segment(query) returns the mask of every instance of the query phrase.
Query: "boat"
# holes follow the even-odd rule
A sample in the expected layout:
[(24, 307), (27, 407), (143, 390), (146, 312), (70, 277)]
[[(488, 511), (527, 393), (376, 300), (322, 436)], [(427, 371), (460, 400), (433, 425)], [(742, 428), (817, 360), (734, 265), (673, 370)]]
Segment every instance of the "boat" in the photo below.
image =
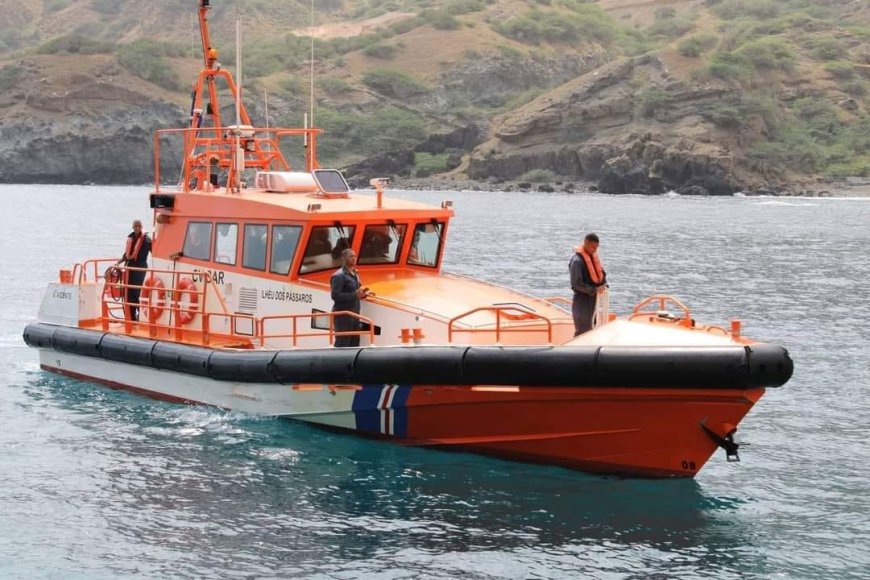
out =
[[(152, 217), (152, 259), (147, 268), (116, 267), (117, 257), (88, 259), (60, 270), (58, 280), (48, 284), (36, 321), (24, 329), (24, 342), (37, 349), (42, 370), (167, 401), (203, 405), (301, 421), (324, 428), (407, 444), (631, 477), (694, 477), (720, 447), (729, 461), (739, 459), (735, 428), (768, 388), (784, 385), (794, 371), (786, 349), (744, 337), (737, 319), (726, 327), (696, 323), (688, 307), (674, 297), (654, 294), (620, 317), (610, 311), (606, 291), (599, 296), (593, 330), (575, 337), (569, 299), (543, 298), (441, 270), (454, 209), (447, 200), (439, 206), (385, 196), (388, 179), (372, 178), (370, 192), (352, 192), (340, 170), (320, 167), (316, 151), (321, 128), (254, 127), (231, 74), (220, 66), (208, 29), (209, 0), (198, 0), (204, 66), (195, 80), (188, 127), (158, 130), (154, 142), (155, 179), (149, 198)], [(345, 248), (357, 251), (360, 276), (375, 295), (363, 300), (360, 312), (334, 312), (329, 281)], [(166, 145), (182, 154), (178, 183), (164, 185)], [(227, 125), (219, 99), (230, 94), (236, 122)], [(358, 330), (337, 331), (336, 316), (355, 317)], [(360, 336), (359, 347), (333, 347), (337, 336)], [(297, 145), (298, 166), (289, 164), (290, 140)], [(141, 290), (137, 305), (128, 300), (130, 289)]]

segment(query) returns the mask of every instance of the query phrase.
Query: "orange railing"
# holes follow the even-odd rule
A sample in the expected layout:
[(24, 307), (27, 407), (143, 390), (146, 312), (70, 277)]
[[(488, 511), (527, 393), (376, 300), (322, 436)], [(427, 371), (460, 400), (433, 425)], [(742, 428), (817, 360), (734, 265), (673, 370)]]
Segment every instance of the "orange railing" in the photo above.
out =
[[(223, 319), (228, 323), (229, 332), (219, 334), (203, 331), (202, 341), (204, 345), (210, 344), (213, 336), (217, 336), (224, 340), (230, 338), (247, 340), (261, 347), (266, 347), (269, 340), (280, 339), (290, 339), (294, 348), (298, 346), (298, 341), (305, 338), (320, 337), (327, 337), (330, 345), (337, 336), (369, 336), (370, 344), (374, 344), (374, 325), (372, 320), (349, 311), (319, 313), (291, 315), (277, 315), (261, 317), (246, 314), (213, 312), (202, 315), (208, 320), (207, 328), (213, 328), (213, 319)], [(368, 324), (368, 330), (350, 331), (336, 331), (334, 327), (334, 317), (342, 315), (351, 316), (361, 324)], [(328, 322), (328, 328), (309, 332), (299, 330), (298, 321), (302, 319), (313, 320), (317, 318), (326, 318)], [(269, 326), (280, 322), (289, 323), (290, 327), (289, 332), (277, 331), (270, 331)], [(245, 330), (239, 330), (240, 325), (246, 325)]]
[[(146, 321), (149, 336), (156, 336), (159, 329), (173, 332), (175, 340), (182, 340), (185, 326), (193, 322), (196, 316), (206, 313), (208, 288), (212, 287), (225, 311), (226, 307), (218, 289), (214, 285), (208, 272), (189, 272), (165, 269), (128, 267), (119, 270), (123, 273), (119, 280), (112, 280), (108, 269), (103, 276), (105, 283), (101, 300), (101, 327), (107, 331), (111, 322), (123, 320), (126, 333), (132, 333), (134, 321), (131, 316), (131, 310), (137, 307), (141, 320), (143, 314), (147, 314)], [(142, 284), (129, 284), (130, 272), (142, 272), (146, 274)], [(170, 285), (152, 285), (149, 281), (158, 280), (157, 273), (170, 276)], [(131, 290), (140, 290), (139, 302), (134, 302), (127, 300)], [(204, 336), (208, 334), (208, 317), (202, 317), (202, 332)], [(157, 322), (164, 310), (170, 312), (167, 323)], [(188, 299), (186, 306), (181, 302), (186, 295)], [(121, 317), (113, 315), (119, 310), (123, 313)], [(201, 287), (197, 285), (197, 281), (203, 282)]]
[(253, 168), (262, 171), (275, 167), (285, 170), (291, 168), (283, 154), (281, 141), (283, 137), (302, 137), (305, 143), (304, 154), (305, 172), (319, 168), (316, 158), (316, 136), (324, 130), (317, 128), (265, 128), (224, 126), (214, 127), (160, 129), (154, 135), (155, 192), (160, 193), (161, 178), (160, 163), (160, 145), (162, 137), (181, 135), (184, 154), (181, 176), (182, 189), (210, 190), (211, 170), (227, 172), (227, 183), (233, 183), (235, 168), (234, 159), (237, 140), (243, 151), (245, 168)]
[[(670, 319), (686, 327), (692, 327), (692, 321), (691, 313), (688, 307), (680, 301), (674, 297), (669, 295), (652, 295), (639, 302), (633, 309), (628, 319), (640, 317), (650, 317), (666, 319)], [(672, 315), (666, 308), (667, 304), (672, 304), (681, 311), (682, 315)], [(651, 305), (654, 309), (648, 309)]]
[[(260, 341), (263, 346), (266, 340), (286, 338), (292, 339), (292, 343), (295, 348), (300, 338), (327, 336), (331, 345), (336, 336), (369, 336), (370, 343), (374, 344), (374, 332), (375, 324), (371, 319), (349, 311), (338, 311), (336, 312), (309, 313), (294, 315), (283, 315), (265, 316), (260, 319)], [(359, 325), (366, 325), (364, 330), (338, 332), (334, 329), (336, 316), (349, 316), (355, 319)], [(326, 318), (328, 322), (328, 329), (317, 329), (311, 332), (299, 332), (298, 327), (298, 320), (307, 319), (313, 322), (316, 318)], [(289, 333), (283, 333), (267, 332), (267, 325), (281, 322), (289, 322), (291, 327)]]
[[(149, 337), (155, 337), (161, 329), (173, 335), (174, 340), (183, 341), (185, 330), (192, 330), (202, 345), (242, 340), (249, 346), (256, 344), (264, 348), (269, 340), (290, 339), (294, 348), (302, 338), (327, 337), (330, 345), (337, 336), (368, 336), (370, 343), (374, 344), (374, 322), (369, 318), (347, 311), (257, 317), (252, 315), (229, 312), (219, 289), (208, 272), (192, 272), (150, 268), (118, 268), (122, 275), (116, 282), (106, 273), (94, 277), (105, 281), (101, 302), (101, 328), (107, 331), (111, 322), (123, 322), (125, 333), (132, 334), (135, 322), (131, 316), (131, 308), (139, 308), (139, 322), (147, 327)], [(361, 330), (349, 331), (335, 331), (335, 316), (351, 316), (359, 323)], [(326, 328), (313, 331), (299, 330), (299, 320), (326, 319)], [(157, 287), (148, 284), (159, 274), (170, 277), (170, 285)], [(207, 312), (207, 297), (213, 293), (220, 306), (220, 311)], [(129, 274), (135, 271), (146, 273), (142, 284), (129, 284)], [(73, 271), (81, 273), (101, 260), (94, 260), (76, 266)], [(225, 320), (227, 331), (213, 332), (216, 320)], [(130, 290), (140, 290), (140, 300), (136, 303), (128, 300)], [(159, 321), (165, 310), (170, 314), (166, 322)], [(196, 316), (201, 316), (201, 327), (192, 324)], [(85, 275), (79, 274), (79, 279), (87, 279)], [(188, 304), (182, 303), (186, 295)]]
[[(500, 342), (502, 333), (521, 333), (546, 332), (548, 343), (552, 342), (552, 322), (544, 316), (517, 306), (488, 306), (473, 309), (450, 319), (448, 323), (448, 342), (453, 342), (453, 333), (473, 333), (494, 332), (496, 342)], [(495, 312), (495, 328), (453, 328), (456, 322), (480, 312)], [(502, 317), (512, 321), (523, 320), (539, 320), (545, 323), (546, 329), (536, 328), (511, 327), (503, 328)]]
[(116, 265), (118, 261), (117, 258), (103, 258), (101, 259), (93, 259), (80, 263), (74, 264), (70, 277), (70, 282), (80, 285), (84, 283), (104, 281), (106, 271), (108, 267)]

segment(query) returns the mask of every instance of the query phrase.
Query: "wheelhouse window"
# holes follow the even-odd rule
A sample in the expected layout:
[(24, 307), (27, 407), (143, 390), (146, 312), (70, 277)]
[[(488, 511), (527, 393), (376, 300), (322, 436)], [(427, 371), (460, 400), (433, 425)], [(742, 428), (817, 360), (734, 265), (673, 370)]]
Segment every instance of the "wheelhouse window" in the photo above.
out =
[(298, 245), (302, 230), (301, 226), (273, 226), (272, 230), (272, 234), (270, 266), (270, 272), (277, 274), (286, 275), (289, 271)]
[(431, 222), (423, 224), (416, 224), (414, 232), (414, 236), (408, 258), (408, 264), (429, 267), (435, 267), (437, 266), (442, 244), (442, 234), (444, 227), (444, 222)]
[(305, 274), (339, 267), (341, 254), (344, 249), (352, 247), (355, 226), (317, 226), (312, 228), (304, 253), (300, 273)]
[(358, 264), (372, 264), (397, 263), (407, 228), (406, 224), (387, 223), (366, 226), (364, 231), (358, 260)]
[(209, 260), (211, 243), (212, 223), (208, 222), (192, 222), (188, 223), (185, 239), (182, 251), (185, 257), (202, 260)]
[(267, 239), (267, 225), (249, 224), (244, 226), (243, 260), (242, 265), (247, 268), (265, 270), (266, 261)]
[(232, 265), (236, 265), (236, 255), (238, 239), (238, 224), (234, 223), (217, 223), (216, 228), (214, 251), (215, 261), (222, 264)]

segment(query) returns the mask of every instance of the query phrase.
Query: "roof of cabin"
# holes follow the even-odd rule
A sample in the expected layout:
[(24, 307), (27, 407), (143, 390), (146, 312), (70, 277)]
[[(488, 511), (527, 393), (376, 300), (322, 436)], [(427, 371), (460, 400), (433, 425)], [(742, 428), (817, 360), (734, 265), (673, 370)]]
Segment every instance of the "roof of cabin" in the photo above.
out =
[(363, 217), (370, 218), (382, 214), (387, 218), (395, 219), (406, 213), (411, 217), (427, 217), (448, 218), (453, 215), (452, 210), (425, 203), (383, 196), (381, 207), (377, 208), (377, 196), (369, 194), (350, 194), (346, 197), (330, 197), (306, 193), (271, 193), (260, 190), (249, 190), (238, 193), (226, 193), (222, 190), (210, 193), (202, 192), (172, 192), (161, 190), (161, 194), (175, 193), (176, 197), (176, 209), (187, 215), (233, 215), (237, 217), (258, 217), (262, 218), (279, 217), (268, 213), (269, 209), (262, 206), (270, 206), (280, 213), (282, 208), (292, 214), (297, 212), (302, 215), (292, 217), (308, 220), (323, 219), (330, 215), (363, 214), (371, 214)]

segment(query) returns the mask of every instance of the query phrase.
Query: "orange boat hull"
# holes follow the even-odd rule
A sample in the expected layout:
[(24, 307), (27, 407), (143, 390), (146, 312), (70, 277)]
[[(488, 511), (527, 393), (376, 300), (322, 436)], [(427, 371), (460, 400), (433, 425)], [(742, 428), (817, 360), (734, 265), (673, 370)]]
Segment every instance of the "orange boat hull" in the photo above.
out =
[(519, 461), (557, 465), (596, 473), (652, 477), (694, 477), (719, 446), (704, 427), (725, 432), (736, 426), (763, 394), (766, 389), (705, 389), (521, 388), (504, 387), (502, 393), (490, 387), (439, 387), (411, 387), (404, 407), (395, 404), (372, 412), (379, 413), (369, 424), (359, 420), (358, 428), (377, 436), (397, 436), (407, 444), (490, 455)]

